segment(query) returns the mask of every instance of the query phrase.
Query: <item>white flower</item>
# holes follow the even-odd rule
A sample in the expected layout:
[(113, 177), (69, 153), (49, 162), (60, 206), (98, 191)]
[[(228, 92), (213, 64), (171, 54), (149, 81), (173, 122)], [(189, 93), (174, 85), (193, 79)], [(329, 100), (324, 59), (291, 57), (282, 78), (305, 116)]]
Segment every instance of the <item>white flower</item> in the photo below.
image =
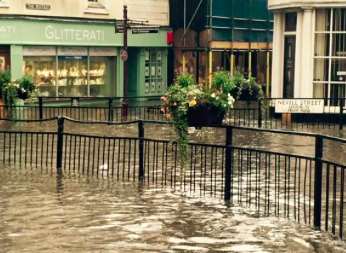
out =
[(215, 92), (214, 94), (213, 92), (211, 95), (212, 98), (215, 98), (216, 96)]

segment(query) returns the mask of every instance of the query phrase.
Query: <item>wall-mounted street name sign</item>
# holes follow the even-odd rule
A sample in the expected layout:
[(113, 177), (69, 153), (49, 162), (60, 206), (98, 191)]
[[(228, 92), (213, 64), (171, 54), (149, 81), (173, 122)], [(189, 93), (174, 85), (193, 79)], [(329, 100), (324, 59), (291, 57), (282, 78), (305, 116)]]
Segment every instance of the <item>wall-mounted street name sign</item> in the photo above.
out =
[(309, 113), (313, 114), (322, 113), (324, 112), (324, 100), (322, 99), (277, 99), (279, 100), (275, 100), (275, 112), (278, 113)]
[(26, 8), (26, 9), (33, 10), (44, 10), (46, 11), (51, 9), (51, 6), (47, 4), (37, 4), (27, 3), (25, 4)]

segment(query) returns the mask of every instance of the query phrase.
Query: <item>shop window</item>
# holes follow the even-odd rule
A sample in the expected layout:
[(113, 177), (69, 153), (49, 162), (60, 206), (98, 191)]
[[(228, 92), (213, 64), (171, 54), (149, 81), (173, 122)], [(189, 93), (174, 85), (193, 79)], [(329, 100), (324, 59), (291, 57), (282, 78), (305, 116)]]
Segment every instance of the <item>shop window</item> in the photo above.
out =
[(24, 70), (25, 74), (33, 77), (34, 82), (39, 89), (42, 95), (47, 96), (56, 96), (57, 89), (56, 84), (56, 61), (55, 57), (45, 56), (40, 57), (24, 57), (25, 65)]
[(162, 59), (163, 55), (162, 54), (162, 50), (152, 49), (146, 49), (145, 52), (145, 91), (144, 89), (145, 94), (157, 94), (162, 93), (163, 89), (164, 89), (163, 78), (163, 68)]
[[(320, 97), (337, 98), (346, 96), (346, 9), (342, 8), (336, 9), (318, 9), (316, 13), (316, 21), (314, 63), (314, 97)], [(330, 105), (334, 105), (333, 100), (329, 100)]]
[(115, 83), (115, 57), (90, 57), (89, 81), (90, 91), (90, 96), (106, 96), (115, 92), (112, 89), (113, 85), (106, 85)]
[[(32, 76), (42, 95), (45, 96), (115, 96), (115, 91), (116, 76), (115, 65), (116, 60), (115, 55), (115, 48), (84, 48), (59, 48), (57, 51), (56, 48), (28, 47), (24, 47), (24, 60), (25, 64), (24, 71), (26, 75)], [(38, 51), (42, 54), (48, 54), (51, 56), (34, 56)], [(56, 51), (61, 54), (58, 57)], [(74, 52), (76, 56), (71, 56)]]
[(83, 56), (58, 56), (58, 96), (88, 96), (88, 88), (87, 77), (88, 73), (87, 62), (87, 57)]

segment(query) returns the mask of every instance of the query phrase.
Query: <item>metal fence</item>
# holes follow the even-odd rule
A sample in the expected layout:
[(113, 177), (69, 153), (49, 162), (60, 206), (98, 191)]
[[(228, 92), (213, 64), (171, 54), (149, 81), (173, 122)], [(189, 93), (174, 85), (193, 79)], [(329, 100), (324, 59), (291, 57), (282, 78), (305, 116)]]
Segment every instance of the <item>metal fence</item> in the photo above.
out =
[[(164, 122), (146, 121), (136, 121), (124, 123), (96, 122), (84, 122), (61, 117), (57, 119), (57, 132), (28, 132), (0, 130), (0, 163), (20, 168), (38, 168), (49, 170), (53, 168), (57, 175), (69, 173), (87, 176), (113, 178), (123, 181), (138, 181), (149, 186), (178, 188), (188, 193), (221, 197), (227, 202), (255, 209), (260, 215), (274, 215), (291, 219), (331, 233), (340, 238), (344, 238), (345, 229), (344, 184), (346, 161), (332, 161), (325, 155), (325, 151), (331, 143), (338, 147), (343, 146), (342, 152), (346, 152), (346, 139), (299, 132), (230, 126), (217, 127), (224, 129), (226, 138), (223, 145), (196, 143), (189, 143), (187, 159), (182, 162), (177, 143), (173, 141), (145, 138), (145, 125), (162, 124)], [(265, 147), (259, 148), (235, 145), (236, 131), (248, 131), (260, 134), (270, 134), (305, 137), (314, 140), (314, 154), (310, 156), (286, 152), (275, 152)], [(107, 124), (120, 125), (137, 124), (137, 137), (80, 134), (70, 133), (63, 129), (67, 121), (86, 124)]]
[[(166, 119), (161, 112), (159, 97), (135, 97), (125, 99), (121, 97), (39, 97), (37, 103), (29, 105), (8, 107), (4, 106), (0, 106), (0, 119), (35, 120), (39, 120), (48, 119), (53, 117), (64, 116), (78, 120), (89, 121), (98, 121), (121, 122), (137, 120), (156, 120), (165, 121)], [(235, 107), (229, 110), (226, 120), (226, 124), (236, 126), (256, 127), (274, 129), (292, 129), (296, 130), (319, 129), (329, 129), (342, 130), (346, 124), (346, 107), (345, 98), (337, 99), (323, 99), (324, 102), (323, 111), (319, 113), (279, 113), (275, 110), (278, 99), (264, 99), (257, 102), (251, 101), (238, 101)], [(306, 101), (314, 101), (314, 99), (304, 99)], [(296, 101), (301, 101), (302, 99), (296, 99)], [(126, 107), (123, 106), (126, 101)]]

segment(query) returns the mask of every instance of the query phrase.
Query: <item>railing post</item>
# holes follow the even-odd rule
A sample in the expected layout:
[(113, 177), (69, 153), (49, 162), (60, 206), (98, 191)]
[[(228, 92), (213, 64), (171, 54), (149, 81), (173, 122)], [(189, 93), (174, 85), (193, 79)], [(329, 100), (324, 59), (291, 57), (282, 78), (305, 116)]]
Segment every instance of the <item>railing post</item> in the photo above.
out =
[(258, 104), (258, 128), (262, 128), (262, 99), (259, 99)]
[(42, 120), (43, 118), (43, 98), (41, 97), (37, 98), (39, 99), (39, 119)]
[(320, 229), (321, 227), (321, 221), (322, 201), (322, 172), (323, 166), (322, 162), (323, 154), (323, 136), (319, 135), (318, 134), (315, 138), (315, 166), (314, 187), (314, 225), (315, 229)]
[(224, 200), (228, 203), (231, 199), (232, 191), (231, 193), (232, 181), (231, 183), (232, 179), (233, 166), (232, 162), (233, 150), (232, 142), (233, 136), (233, 129), (231, 126), (227, 126), (226, 131), (226, 141), (225, 168), (225, 173), (224, 192)]
[(343, 114), (345, 102), (345, 99), (341, 98), (340, 99), (340, 106), (339, 121), (339, 130), (343, 130)]
[(111, 122), (113, 121), (113, 100), (114, 99), (110, 98), (108, 100), (108, 121)]
[(64, 119), (63, 117), (59, 117), (58, 119), (58, 123), (57, 140), (57, 158), (56, 162), (57, 170), (57, 174), (60, 175), (62, 174), (62, 170), (63, 152), (63, 146), (64, 128)]
[(144, 159), (144, 125), (142, 120), (138, 121), (138, 130), (139, 148), (139, 181), (142, 182), (144, 181), (145, 176)]

